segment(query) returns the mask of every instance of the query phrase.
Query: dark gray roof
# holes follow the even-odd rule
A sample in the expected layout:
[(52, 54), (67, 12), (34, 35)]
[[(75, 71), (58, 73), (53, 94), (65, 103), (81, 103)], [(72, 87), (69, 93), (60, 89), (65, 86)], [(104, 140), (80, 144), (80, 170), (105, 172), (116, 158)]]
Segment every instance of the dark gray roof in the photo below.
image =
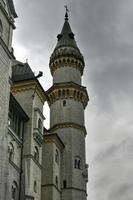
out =
[(6, 0), (8, 5), (9, 5), (9, 7), (10, 11), (14, 18), (18, 17), (17, 16), (17, 13), (16, 13), (14, 5), (13, 0)]
[(12, 67), (12, 81), (14, 82), (18, 81), (22, 81), (32, 79), (36, 78), (35, 77), (35, 76), (28, 63), (15, 62), (17, 63), (13, 66)]
[(58, 49), (60, 47), (64, 47), (68, 46), (66, 47), (70, 46), (78, 49), (76, 42), (74, 38), (74, 35), (72, 31), (68, 20), (68, 16), (66, 15), (65, 17), (65, 21), (62, 29), (61, 34), (60, 34), (57, 36), (58, 40), (57, 44), (55, 49)]

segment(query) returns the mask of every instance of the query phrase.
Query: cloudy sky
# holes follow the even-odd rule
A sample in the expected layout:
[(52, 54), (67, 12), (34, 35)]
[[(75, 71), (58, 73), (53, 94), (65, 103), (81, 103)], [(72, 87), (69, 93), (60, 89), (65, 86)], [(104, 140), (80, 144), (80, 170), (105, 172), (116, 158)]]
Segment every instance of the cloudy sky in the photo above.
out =
[(28, 57), (28, 61), (34, 71), (43, 71), (44, 75), (41, 82), (46, 90), (51, 86), (52, 80), (48, 66), (49, 58), (56, 44), (56, 36), (61, 30), (64, 20), (64, 4), (68, 3), (70, 11), (69, 16), (72, 29), (76, 36), (76, 40), (85, 58), (86, 66), (83, 79), (83, 84), (87, 87), (90, 98), (90, 101), (86, 110), (86, 127), (88, 132), (87, 141), (87, 161), (90, 165), (89, 169), (88, 200), (133, 200), (133, 111), (132, 107), (133, 97), (133, 24), (133, 0), (67, 0), (69, 1), (59, 0), (54, 1), (52, 0), (14, 0), (19, 17), (16, 22), (17, 28), (14, 33), (13, 45), (15, 49), (15, 54), (18, 59), (24, 62)]

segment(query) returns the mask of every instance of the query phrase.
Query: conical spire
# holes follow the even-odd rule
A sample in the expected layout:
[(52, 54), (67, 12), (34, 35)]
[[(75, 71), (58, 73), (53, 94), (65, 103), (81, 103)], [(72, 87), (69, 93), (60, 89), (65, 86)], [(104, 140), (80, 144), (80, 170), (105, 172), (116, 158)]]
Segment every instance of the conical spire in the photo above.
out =
[[(61, 33), (57, 36), (58, 39), (57, 44), (50, 58), (50, 66), (52, 74), (55, 69), (55, 65), (54, 61), (59, 58), (64, 57), (64, 58), (69, 56), (69, 60), (71, 58), (73, 59), (71, 60), (76, 59), (80, 62), (81, 62), (81, 66), (80, 64), (78, 64), (82, 67), (78, 70), (80, 70), (82, 75), (83, 71), (84, 65), (84, 60), (83, 56), (80, 51), (78, 47), (74, 38), (74, 35), (72, 31), (69, 23), (68, 14), (68, 9), (66, 9), (65, 20)], [(60, 61), (61, 63), (61, 60)]]
[(56, 49), (60, 47), (67, 47), (72, 46), (70, 47), (78, 48), (76, 42), (74, 38), (74, 35), (71, 29), (68, 19), (68, 11), (66, 11), (65, 18), (65, 20), (61, 33), (57, 36), (58, 40), (55, 50)]

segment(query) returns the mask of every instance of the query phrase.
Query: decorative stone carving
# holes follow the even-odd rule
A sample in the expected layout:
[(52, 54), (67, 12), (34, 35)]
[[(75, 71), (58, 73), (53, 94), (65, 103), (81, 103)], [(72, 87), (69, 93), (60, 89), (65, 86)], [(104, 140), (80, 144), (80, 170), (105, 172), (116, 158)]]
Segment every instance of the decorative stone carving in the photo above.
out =
[(48, 102), (50, 105), (56, 101), (60, 99), (71, 99), (73, 98), (74, 100), (82, 102), (82, 103), (85, 109), (85, 107), (86, 107), (89, 100), (89, 98), (85, 87), (79, 85), (71, 82), (72, 83), (68, 83), (62, 84), (64, 83), (59, 84), (55, 84), (50, 88), (51, 89), (47, 91), (47, 94), (49, 98)]
[(83, 74), (84, 64), (84, 59), (82, 55), (78, 49), (76, 48), (68, 47), (64, 47), (66, 48), (60, 48), (54, 51), (52, 55), (51, 56), (49, 65), (51, 72), (52, 76), (54, 72), (57, 68), (64, 67), (73, 67), (78, 69), (81, 73), (81, 75)]

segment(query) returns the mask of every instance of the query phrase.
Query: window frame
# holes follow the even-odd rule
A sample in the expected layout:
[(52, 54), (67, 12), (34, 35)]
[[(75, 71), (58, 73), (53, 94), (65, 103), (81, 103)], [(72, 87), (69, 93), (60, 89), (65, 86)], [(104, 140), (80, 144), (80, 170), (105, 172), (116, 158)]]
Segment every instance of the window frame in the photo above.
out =
[(78, 156), (77, 155), (74, 159), (74, 168), (77, 169), (81, 169), (81, 158)]

